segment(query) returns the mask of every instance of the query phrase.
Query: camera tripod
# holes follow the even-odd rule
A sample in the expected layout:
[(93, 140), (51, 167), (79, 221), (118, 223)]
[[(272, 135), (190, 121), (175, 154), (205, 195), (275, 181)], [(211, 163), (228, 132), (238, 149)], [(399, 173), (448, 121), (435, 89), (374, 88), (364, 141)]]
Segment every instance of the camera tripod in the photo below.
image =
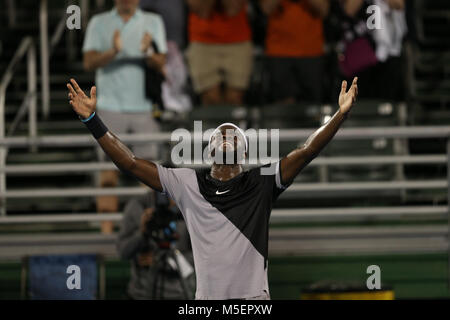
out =
[[(174, 272), (177, 279), (178, 279), (182, 289), (182, 297), (187, 300), (192, 299), (189, 286), (186, 281), (183, 277), (180, 269), (180, 265), (177, 259), (177, 254), (181, 254), (178, 250), (173, 248), (170, 243), (163, 243), (159, 245), (158, 258), (155, 267), (155, 273), (153, 279), (153, 288), (152, 295), (153, 299), (160, 300), (164, 300), (164, 293), (168, 272)], [(172, 269), (169, 263), (169, 259), (171, 259), (175, 262), (176, 270)]]

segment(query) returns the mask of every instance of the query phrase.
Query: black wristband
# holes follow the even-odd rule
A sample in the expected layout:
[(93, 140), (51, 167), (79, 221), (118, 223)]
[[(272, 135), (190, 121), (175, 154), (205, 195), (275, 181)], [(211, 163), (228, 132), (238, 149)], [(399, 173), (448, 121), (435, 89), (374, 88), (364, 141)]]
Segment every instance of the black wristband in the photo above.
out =
[(107, 128), (96, 113), (94, 113), (94, 115), (88, 120), (83, 122), (90, 131), (96, 140), (100, 138), (106, 134), (108, 130)]

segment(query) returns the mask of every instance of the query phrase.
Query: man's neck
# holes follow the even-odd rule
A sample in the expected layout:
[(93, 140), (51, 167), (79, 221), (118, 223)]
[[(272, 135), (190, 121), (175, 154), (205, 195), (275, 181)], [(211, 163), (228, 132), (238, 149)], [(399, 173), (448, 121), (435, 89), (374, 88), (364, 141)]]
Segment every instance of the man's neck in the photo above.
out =
[(134, 8), (129, 10), (119, 9), (118, 7), (118, 13), (119, 15), (125, 23), (134, 15), (137, 9), (138, 8)]
[(210, 174), (213, 178), (218, 180), (221, 181), (226, 181), (231, 179), (243, 172), (243, 169), (241, 165), (237, 164), (230, 165), (222, 164), (218, 164), (214, 163), (211, 168)]

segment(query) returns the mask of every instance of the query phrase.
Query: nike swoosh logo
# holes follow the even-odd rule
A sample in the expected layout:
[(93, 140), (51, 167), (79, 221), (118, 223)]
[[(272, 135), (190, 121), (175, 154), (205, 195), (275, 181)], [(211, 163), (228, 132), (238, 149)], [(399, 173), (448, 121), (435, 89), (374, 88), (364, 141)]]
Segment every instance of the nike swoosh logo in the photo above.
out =
[(231, 190), (222, 191), (224, 192), (219, 192), (219, 190), (217, 190), (216, 193), (216, 195), (220, 195), (228, 192)]

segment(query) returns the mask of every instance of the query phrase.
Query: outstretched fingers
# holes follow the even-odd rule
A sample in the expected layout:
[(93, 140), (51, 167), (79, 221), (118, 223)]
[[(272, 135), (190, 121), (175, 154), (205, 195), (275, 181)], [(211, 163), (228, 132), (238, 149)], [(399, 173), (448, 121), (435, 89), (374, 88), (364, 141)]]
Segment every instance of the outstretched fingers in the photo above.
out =
[(68, 82), (67, 87), (69, 90), (69, 95), (72, 95), (68, 97), (72, 98), (71, 99), (77, 95), (76, 91), (74, 89), (70, 83), (69, 84)]
[(92, 86), (90, 92), (90, 96), (92, 99), (96, 99), (96, 86)]
[(355, 90), (353, 91), (357, 92), (357, 82), (358, 78), (356, 77), (355, 77), (352, 82), (351, 90)]
[(349, 91), (350, 93), (351, 91), (352, 101), (353, 102), (357, 101), (356, 100), (356, 97), (358, 93), (358, 89), (357, 82), (358, 78), (356, 76), (353, 80), (352, 85)]
[(70, 78), (70, 81), (75, 89), (76, 93), (79, 94), (84, 95), (84, 93), (81, 89), (76, 81), (72, 78), (71, 80)]
[(347, 81), (345, 80), (342, 81), (341, 90), (341, 94), (345, 94), (346, 93), (347, 85)]

